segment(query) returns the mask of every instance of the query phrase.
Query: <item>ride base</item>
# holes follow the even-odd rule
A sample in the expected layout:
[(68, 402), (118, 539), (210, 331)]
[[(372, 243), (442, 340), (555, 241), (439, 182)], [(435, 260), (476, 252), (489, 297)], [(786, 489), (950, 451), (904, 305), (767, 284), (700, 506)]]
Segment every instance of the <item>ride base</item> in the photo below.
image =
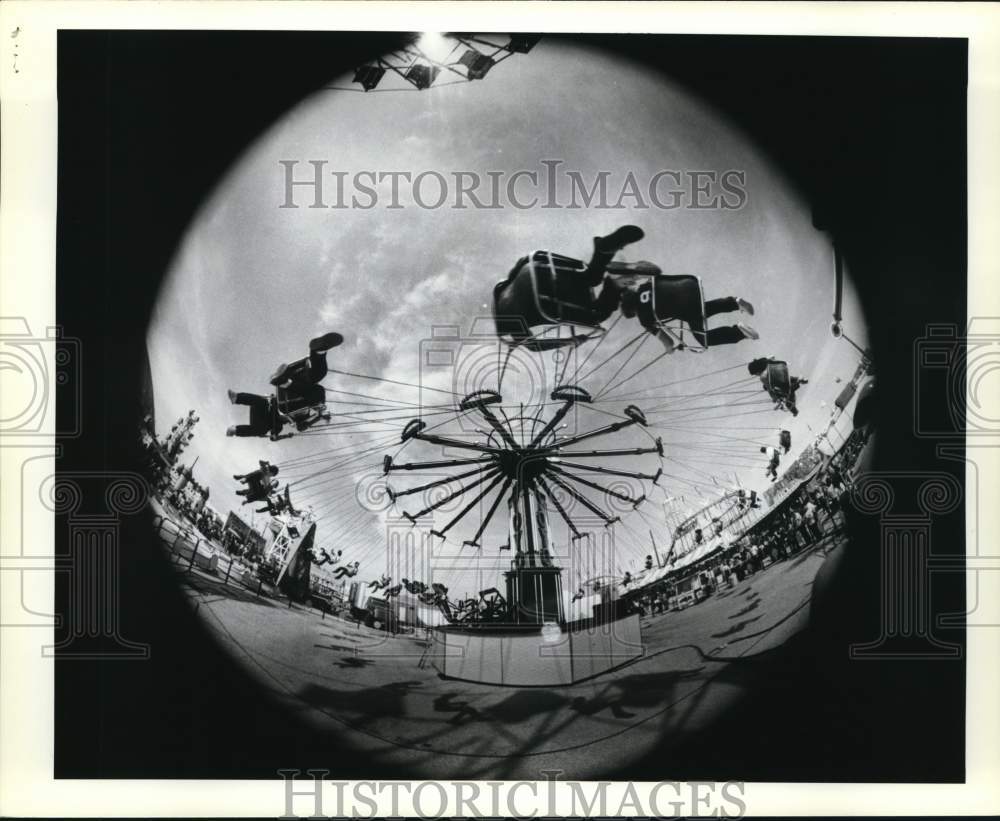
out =
[(563, 625), (484, 625), (473, 628), (465, 628), (452, 625), (436, 628), (430, 663), (445, 678), (499, 686), (526, 687), (565, 686), (598, 676), (644, 656), (638, 614), (631, 614), (614, 620), (589, 619)]

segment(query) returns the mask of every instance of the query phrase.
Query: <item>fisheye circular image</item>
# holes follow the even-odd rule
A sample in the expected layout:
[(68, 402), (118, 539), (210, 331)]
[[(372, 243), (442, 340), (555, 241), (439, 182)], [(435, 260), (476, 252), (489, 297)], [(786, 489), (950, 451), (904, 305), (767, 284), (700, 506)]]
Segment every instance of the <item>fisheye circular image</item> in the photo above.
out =
[(760, 685), (745, 663), (789, 642), (805, 628), (814, 591), (842, 554), (848, 536), (844, 511), (855, 475), (872, 448), (874, 373), (861, 308), (838, 250), (781, 170), (720, 113), (660, 72), (569, 40), (521, 35), (423, 34), (337, 78), (290, 110), (237, 159), (190, 222), (164, 282), (147, 335), (149, 386), (144, 427), (157, 535), (201, 621), (225, 653), (332, 747), (419, 778), (542, 778), (546, 769), (594, 780), (691, 738)]

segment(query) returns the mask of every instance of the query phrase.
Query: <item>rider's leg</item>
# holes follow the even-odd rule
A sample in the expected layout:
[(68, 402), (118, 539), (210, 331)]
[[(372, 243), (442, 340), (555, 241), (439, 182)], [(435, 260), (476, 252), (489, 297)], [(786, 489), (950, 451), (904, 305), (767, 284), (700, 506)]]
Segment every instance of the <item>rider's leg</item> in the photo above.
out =
[(342, 344), (344, 340), (341, 334), (334, 332), (330, 332), (310, 340), (309, 347), (311, 353), (316, 352), (322, 353), (327, 351)]
[(290, 383), (301, 390), (307, 386), (321, 381), (327, 373), (326, 351), (343, 343), (343, 337), (335, 332), (331, 332), (310, 340), (310, 352), (308, 357), (289, 363), (280, 365), (270, 379), (271, 384), (276, 386)]
[(270, 383), (275, 386), (285, 386), (299, 390), (306, 386), (313, 384), (317, 380), (313, 378), (314, 367), (320, 380), (326, 373), (325, 353), (320, 352), (316, 354), (310, 353), (310, 356), (290, 363), (280, 365), (270, 379)]
[(310, 352), (308, 360), (309, 364), (308, 377), (313, 384), (317, 383), (325, 377), (328, 371), (326, 356), (327, 351), (343, 343), (343, 337), (339, 333), (330, 332), (310, 340), (309, 346)]
[(643, 238), (644, 234), (641, 228), (633, 225), (627, 225), (619, 228), (607, 236), (594, 238), (594, 249), (592, 257), (585, 272), (585, 278), (592, 287), (596, 287), (601, 284), (607, 266), (617, 252), (627, 245), (635, 242)]
[(695, 336), (701, 342), (711, 348), (719, 345), (734, 344), (747, 339), (754, 339), (758, 338), (757, 332), (744, 324), (710, 329), (705, 336), (695, 331)]
[(309, 368), (308, 375), (310, 382), (314, 384), (319, 382), (326, 376), (328, 369), (325, 349), (318, 351), (310, 351), (309, 360)]
[(267, 427), (262, 431), (252, 423), (248, 425), (238, 425), (230, 426), (227, 431), (227, 436), (246, 437), (259, 436), (267, 434)]
[(740, 310), (739, 301), (733, 297), (724, 297), (705, 301), (704, 305), (706, 318), (721, 313), (731, 312)]
[(618, 309), (621, 296), (621, 290), (609, 279), (605, 277), (601, 290), (593, 303), (594, 317), (596, 323), (600, 323), (609, 318), (614, 311)]
[(705, 316), (710, 317), (719, 313), (741, 311), (753, 316), (755, 312), (753, 304), (743, 298), (728, 297), (709, 300), (704, 303), (705, 309)]
[(244, 405), (252, 407), (261, 402), (266, 402), (266, 397), (251, 393), (243, 392), (232, 393), (231, 400), (233, 404)]
[(249, 425), (235, 425), (233, 436), (262, 436), (267, 434), (269, 429), (268, 408), (268, 401), (266, 397), (250, 394), (237, 394), (237, 400), (244, 398), (248, 401), (238, 401), (237, 404), (245, 404), (250, 406)]

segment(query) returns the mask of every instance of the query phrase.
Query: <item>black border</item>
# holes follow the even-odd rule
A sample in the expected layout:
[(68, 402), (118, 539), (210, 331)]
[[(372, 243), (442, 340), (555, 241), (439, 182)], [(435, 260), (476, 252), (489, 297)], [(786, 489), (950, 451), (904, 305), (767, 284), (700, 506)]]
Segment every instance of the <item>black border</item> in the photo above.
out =
[[(82, 419), (81, 437), (61, 437), (60, 471), (138, 469), (136, 439), (146, 323), (175, 246), (199, 204), (250, 140), (297, 101), (341, 72), (399, 41), (363, 33), (187, 31), (61, 31), (58, 37), (59, 156), (57, 242), (57, 318), (66, 335), (79, 340), (80, 405), (68, 389), (57, 394), (59, 420)], [(913, 397), (940, 412), (945, 397), (914, 385), (913, 350), (929, 322), (966, 325), (966, 130), (967, 41), (955, 39), (687, 36), (578, 37), (659, 69), (725, 111), (782, 166), (839, 237), (865, 308), (879, 375), (879, 469), (950, 472), (964, 485), (962, 464), (937, 458), (937, 441), (913, 436)], [(713, 731), (669, 755), (657, 753), (608, 778), (647, 780), (699, 778), (765, 781), (875, 781), (956, 782), (964, 780), (965, 661), (847, 663), (846, 645), (877, 635), (878, 533), (861, 521), (845, 561), (813, 609), (813, 629), (745, 674), (763, 683), (745, 703), (725, 716)], [(151, 644), (153, 657), (145, 662), (58, 660), (55, 666), (55, 776), (61, 778), (273, 778), (278, 767), (325, 767), (337, 778), (408, 777), (407, 771), (376, 770), (361, 758), (311, 736), (259, 693), (234, 663), (215, 651), (165, 572), (149, 535), (147, 516), (122, 520), (121, 625), (125, 638)], [(960, 557), (965, 553), (962, 509), (935, 522), (934, 551)], [(934, 581), (935, 612), (964, 612), (964, 579), (958, 572)], [(215, 709), (223, 700), (255, 722), (226, 723)], [(58, 576), (56, 610), (65, 613), (70, 579)], [(67, 552), (67, 528), (57, 523), (57, 550)], [(954, 629), (941, 637), (964, 644), (964, 631)]]

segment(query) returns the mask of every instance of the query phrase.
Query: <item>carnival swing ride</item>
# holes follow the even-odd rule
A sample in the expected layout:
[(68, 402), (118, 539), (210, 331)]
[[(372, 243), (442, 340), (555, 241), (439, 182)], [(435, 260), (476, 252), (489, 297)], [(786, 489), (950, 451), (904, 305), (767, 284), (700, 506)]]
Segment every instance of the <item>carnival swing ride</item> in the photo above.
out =
[[(308, 358), (278, 368), (271, 395), (230, 394), (235, 404), (250, 405), (250, 425), (235, 433), (277, 441), (289, 437), (348, 437), (348, 443), (279, 461), (285, 489), (254, 484), (255, 497), (288, 526), (322, 540), (307, 549), (312, 562), (331, 565), (338, 581), (382, 575), (366, 587), (388, 600), (415, 599), (413, 621), (435, 627), (435, 666), (446, 676), (498, 684), (567, 683), (600, 674), (642, 654), (638, 620), (622, 593), (667, 575), (685, 555), (739, 536), (761, 515), (758, 494), (742, 485), (735, 473), (760, 465), (758, 451), (771, 452), (767, 472), (776, 479), (780, 452), (792, 449), (784, 414), (798, 415), (797, 393), (809, 380), (793, 375), (786, 360), (768, 356), (712, 366), (715, 350), (760, 336), (745, 323), (714, 328), (710, 318), (725, 311), (754, 315), (753, 303), (741, 298), (707, 299), (699, 276), (664, 273), (657, 263), (623, 261), (623, 246), (643, 238), (640, 228), (628, 226), (597, 241), (591, 263), (543, 250), (525, 255), (492, 290), (492, 328), (452, 364), (473, 374), (448, 388), (329, 367), (325, 356), (343, 340), (336, 333), (311, 341)], [(530, 50), (535, 40), (515, 37), (486, 55), (479, 39), (455, 37), (446, 57), (433, 59), (419, 43), (357, 69), (354, 81), (369, 92), (393, 74), (417, 91), (429, 88), (443, 70), (468, 81), (482, 79), (495, 62)], [(438, 558), (386, 560), (386, 532), (361, 526), (375, 514)], [(831, 417), (843, 408), (871, 367), (864, 351), (861, 363)], [(837, 257), (834, 337), (841, 338), (842, 270)], [(539, 664), (539, 643), (566, 641), (569, 651)], [(607, 647), (594, 654), (593, 624), (619, 622), (622, 629), (604, 632)], [(695, 374), (669, 378), (674, 357), (696, 357)], [(379, 477), (358, 490), (356, 471), (376, 466)], [(333, 528), (320, 536), (314, 525), (332, 513)], [(522, 391), (524, 375), (547, 374)], [(636, 332), (613, 348), (631, 323)], [(747, 416), (764, 415), (769, 424), (754, 424)], [(652, 339), (659, 343), (651, 359), (645, 346)], [(328, 373), (336, 375), (335, 387), (322, 383)]]

